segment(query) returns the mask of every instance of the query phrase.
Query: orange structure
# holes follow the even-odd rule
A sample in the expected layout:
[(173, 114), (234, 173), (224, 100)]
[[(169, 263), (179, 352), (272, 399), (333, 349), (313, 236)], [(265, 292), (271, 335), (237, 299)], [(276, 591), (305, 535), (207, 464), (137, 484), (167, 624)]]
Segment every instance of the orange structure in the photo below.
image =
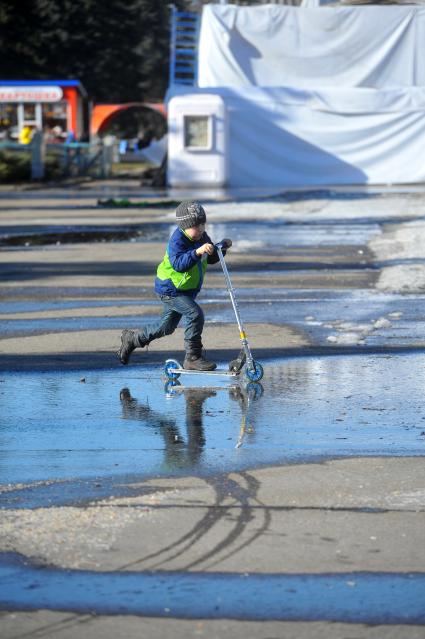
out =
[(139, 107), (150, 109), (156, 111), (166, 118), (166, 110), (163, 103), (131, 102), (132, 103), (118, 104), (102, 104), (94, 105), (92, 109), (90, 128), (91, 135), (98, 135), (111, 119), (118, 113), (126, 110), (130, 108)]

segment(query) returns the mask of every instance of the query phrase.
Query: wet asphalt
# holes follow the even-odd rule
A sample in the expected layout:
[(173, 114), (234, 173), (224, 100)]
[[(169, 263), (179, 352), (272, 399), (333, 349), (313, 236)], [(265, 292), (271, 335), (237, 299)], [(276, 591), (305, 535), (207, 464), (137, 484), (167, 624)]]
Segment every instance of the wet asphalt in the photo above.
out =
[[(425, 637), (423, 545), (425, 418), (423, 403), (425, 290), (423, 233), (425, 193), (420, 189), (298, 191), (276, 194), (205, 194), (210, 236), (235, 240), (227, 262), (255, 358), (265, 367), (262, 381), (251, 385), (242, 372), (238, 378), (182, 376), (172, 385), (163, 374), (166, 357), (182, 358), (182, 331), (134, 354), (129, 367), (119, 366), (115, 354), (121, 329), (149, 322), (160, 309), (152, 293), (152, 276), (173, 226), (173, 193), (144, 193), (134, 184), (107, 183), (74, 188), (0, 193), (0, 354), (1, 502), (4, 518), (0, 526), (1, 622), (7, 638), (41, 631), (47, 636), (76, 637), (83, 622), (88, 636), (139, 636), (142, 627), (152, 636), (244, 636), (351, 637)], [(207, 317), (204, 343), (223, 371), (238, 351), (238, 334), (221, 273), (218, 267), (210, 273), (200, 299)], [(107, 208), (97, 203), (106, 196), (131, 198), (134, 207)]]

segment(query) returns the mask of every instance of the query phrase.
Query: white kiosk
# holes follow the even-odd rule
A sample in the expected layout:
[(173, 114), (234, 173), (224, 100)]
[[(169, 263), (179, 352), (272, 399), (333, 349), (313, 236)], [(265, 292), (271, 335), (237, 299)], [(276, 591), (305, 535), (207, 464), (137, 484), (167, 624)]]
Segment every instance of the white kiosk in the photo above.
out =
[(170, 186), (177, 187), (206, 186), (225, 186), (227, 179), (227, 147), (228, 141), (226, 108), (223, 100), (219, 95), (194, 93), (172, 97), (168, 104), (168, 164), (167, 181)]

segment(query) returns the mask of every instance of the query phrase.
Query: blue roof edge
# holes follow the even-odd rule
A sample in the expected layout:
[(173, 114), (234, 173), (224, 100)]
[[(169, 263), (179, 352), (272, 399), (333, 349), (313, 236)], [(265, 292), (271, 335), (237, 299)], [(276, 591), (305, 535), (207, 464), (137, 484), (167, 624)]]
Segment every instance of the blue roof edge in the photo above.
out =
[(54, 85), (58, 85), (66, 87), (75, 87), (79, 88), (81, 92), (85, 95), (87, 95), (85, 88), (79, 80), (64, 80), (56, 79), (34, 80), (4, 80), (0, 78), (0, 85), (5, 86), (39, 86)]

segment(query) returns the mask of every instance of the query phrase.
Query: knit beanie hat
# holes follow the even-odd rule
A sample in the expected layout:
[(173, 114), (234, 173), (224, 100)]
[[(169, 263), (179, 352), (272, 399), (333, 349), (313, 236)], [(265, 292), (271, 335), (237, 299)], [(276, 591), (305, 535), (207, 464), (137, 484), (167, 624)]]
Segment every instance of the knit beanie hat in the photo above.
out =
[(179, 204), (176, 210), (176, 220), (179, 228), (183, 230), (197, 226), (206, 223), (206, 214), (204, 209), (200, 203), (195, 201), (184, 201)]

